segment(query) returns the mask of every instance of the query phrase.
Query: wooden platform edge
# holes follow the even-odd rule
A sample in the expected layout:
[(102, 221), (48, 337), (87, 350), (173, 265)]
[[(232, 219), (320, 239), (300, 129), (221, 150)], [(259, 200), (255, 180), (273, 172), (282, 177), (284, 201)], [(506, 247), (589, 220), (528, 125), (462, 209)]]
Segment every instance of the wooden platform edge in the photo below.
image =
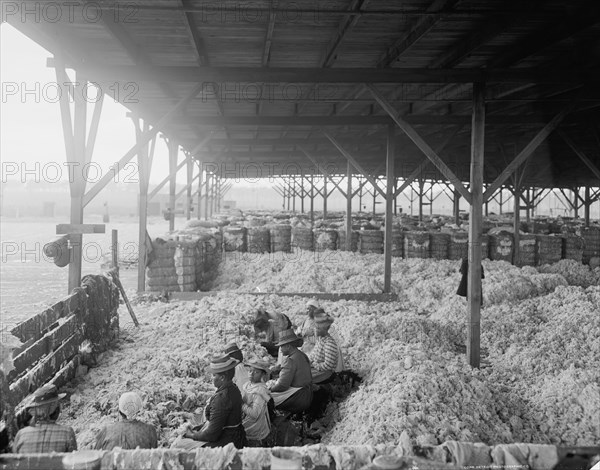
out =
[(287, 297), (292, 297), (313, 298), (321, 300), (339, 301), (337, 300), (358, 301), (391, 302), (398, 300), (398, 294), (350, 293), (300, 293), (278, 292), (253, 292), (210, 291), (206, 292), (170, 292), (170, 300), (188, 301), (199, 300), (205, 297), (213, 296), (221, 293), (229, 295), (249, 295), (264, 296), (273, 295)]

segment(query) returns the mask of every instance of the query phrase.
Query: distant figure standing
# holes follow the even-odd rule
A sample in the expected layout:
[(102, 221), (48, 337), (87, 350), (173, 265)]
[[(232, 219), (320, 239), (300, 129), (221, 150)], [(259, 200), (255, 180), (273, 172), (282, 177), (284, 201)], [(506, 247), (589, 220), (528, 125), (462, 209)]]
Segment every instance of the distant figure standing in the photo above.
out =
[(111, 450), (116, 447), (120, 447), (123, 449), (134, 449), (138, 448), (147, 449), (156, 448), (158, 444), (156, 429), (151, 425), (135, 419), (135, 417), (143, 407), (142, 399), (136, 392), (126, 392), (121, 395), (118, 405), (119, 414), (121, 417), (121, 421), (107, 426), (101, 430), (96, 439), (95, 450)]
[[(469, 267), (468, 258), (464, 257), (460, 268), (460, 272), (462, 275), (461, 280), (458, 288), (456, 294), (460, 296), (467, 297), (468, 277), (468, 269)], [(485, 279), (483, 266), (481, 266), (481, 278)], [(483, 295), (481, 289), (481, 305), (483, 305)]]
[(56, 424), (60, 411), (59, 401), (67, 395), (64, 393), (58, 394), (56, 386), (49, 384), (40, 388), (34, 393), (32, 402), (28, 408), (33, 417), (31, 424), (18, 431), (15, 437), (13, 445), (13, 453), (22, 454), (59, 452), (71, 452), (77, 450), (77, 444), (74, 430), (70, 427)]

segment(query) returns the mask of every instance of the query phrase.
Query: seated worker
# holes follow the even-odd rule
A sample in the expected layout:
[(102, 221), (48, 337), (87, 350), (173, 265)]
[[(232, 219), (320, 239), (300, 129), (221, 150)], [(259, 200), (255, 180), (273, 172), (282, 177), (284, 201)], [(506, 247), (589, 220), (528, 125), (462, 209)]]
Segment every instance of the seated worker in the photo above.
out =
[(303, 411), (309, 408), (312, 400), (312, 381), (309, 358), (297, 348), (301, 343), (302, 339), (297, 336), (292, 329), (282, 331), (279, 335), (279, 341), (277, 344), (281, 349), (283, 355), (283, 359), (278, 379), (275, 381), (268, 381), (267, 386), (271, 392), (276, 408), (281, 410), (288, 411), (295, 413)]
[(235, 374), (233, 380), (234, 383), (238, 388), (241, 391), (244, 384), (250, 380), (248, 372), (245, 365), (243, 363), (244, 358), (242, 353), (235, 341), (227, 345), (224, 351), (226, 355), (240, 362), (238, 364), (235, 368)]
[(60, 411), (59, 401), (67, 395), (63, 393), (58, 393), (56, 386), (48, 384), (38, 389), (33, 395), (33, 400), (27, 407), (32, 417), (31, 424), (18, 431), (13, 442), (13, 453), (20, 454), (61, 452), (71, 452), (77, 450), (77, 444), (74, 430), (70, 427), (56, 424)]
[(334, 320), (330, 316), (325, 313), (317, 313), (314, 317), (316, 337), (316, 341), (315, 346), (308, 356), (311, 363), (311, 371), (313, 383), (317, 384), (329, 379), (334, 372), (341, 372), (343, 368), (342, 354), (338, 344), (335, 340), (329, 333), (330, 327)]
[(310, 299), (306, 304), (306, 310), (307, 316), (303, 322), (299, 329), (299, 335), (303, 338), (304, 342), (301, 350), (307, 354), (314, 348), (316, 340), (314, 329), (315, 326), (314, 321), (314, 315), (318, 312), (323, 312), (323, 310), (315, 299)]
[(248, 446), (253, 447), (266, 447), (266, 439), (269, 435), (271, 431), (271, 426), (268, 409), (268, 403), (271, 399), (271, 395), (265, 384), (266, 379), (269, 375), (269, 364), (263, 361), (254, 360), (245, 364), (250, 370), (250, 381), (246, 382), (242, 389), (242, 409), (243, 417), (242, 421), (248, 441)]
[(143, 408), (142, 398), (135, 392), (125, 392), (120, 397), (118, 404), (118, 408), (121, 421), (107, 426), (101, 430), (96, 439), (95, 450), (111, 450), (117, 447), (124, 449), (134, 449), (138, 448), (147, 449), (157, 448), (158, 442), (156, 429), (151, 425), (140, 421), (134, 418)]
[(246, 437), (242, 422), (242, 400), (240, 391), (232, 381), (238, 361), (228, 356), (222, 356), (211, 360), (209, 369), (213, 376), (213, 383), (217, 389), (215, 393), (209, 400), (204, 412), (206, 421), (199, 430), (194, 430), (189, 427), (183, 436), (175, 441), (171, 447), (191, 450), (200, 447), (222, 447), (232, 442), (239, 450), (246, 444)]
[(263, 309), (259, 309), (256, 314), (254, 325), (255, 334), (258, 338), (261, 333), (266, 333), (266, 340), (260, 343), (267, 351), (271, 356), (277, 358), (279, 351), (279, 347), (275, 344), (277, 341), (281, 331), (292, 328), (292, 324), (287, 315), (278, 313), (271, 313), (267, 312)]

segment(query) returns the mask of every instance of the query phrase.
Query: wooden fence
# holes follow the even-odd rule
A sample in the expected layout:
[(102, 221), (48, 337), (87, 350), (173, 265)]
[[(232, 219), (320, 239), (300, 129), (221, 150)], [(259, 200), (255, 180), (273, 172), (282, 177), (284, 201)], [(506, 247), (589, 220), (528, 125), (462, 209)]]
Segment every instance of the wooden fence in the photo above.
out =
[(96, 353), (105, 350), (118, 333), (118, 318), (119, 294), (115, 285), (108, 277), (100, 275), (85, 276), (82, 282), (82, 287), (75, 289), (71, 295), (35, 316), (21, 323), (10, 331), (24, 343), (13, 352), (14, 368), (5, 379), (9, 383), (10, 397), (2, 397), (3, 407), (10, 406), (16, 409), (17, 423), (20, 424), (28, 396), (44, 384), (51, 383), (60, 388), (74, 377), (84, 355), (82, 345), (88, 342), (90, 352)]

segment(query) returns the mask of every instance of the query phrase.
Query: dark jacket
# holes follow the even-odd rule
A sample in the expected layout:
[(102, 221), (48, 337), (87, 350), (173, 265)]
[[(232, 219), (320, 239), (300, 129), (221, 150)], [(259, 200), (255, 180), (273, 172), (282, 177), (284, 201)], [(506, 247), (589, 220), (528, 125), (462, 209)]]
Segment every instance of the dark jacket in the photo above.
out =
[(276, 407), (279, 409), (289, 411), (294, 413), (303, 411), (309, 408), (313, 398), (312, 381), (312, 376), (310, 366), (310, 361), (305, 353), (296, 349), (292, 354), (283, 358), (281, 371), (278, 379), (271, 389), (272, 392), (283, 392), (292, 387), (302, 388)]
[[(467, 297), (468, 279), (468, 259), (464, 258), (461, 265), (460, 269), (460, 273), (462, 274), (461, 280), (456, 294), (460, 296)], [(481, 278), (485, 279), (483, 266), (481, 266)], [(483, 296), (481, 296), (481, 297), (483, 301)]]
[(101, 430), (97, 437), (96, 443), (94, 448), (97, 450), (111, 450), (116, 447), (120, 447), (123, 449), (135, 449), (138, 447), (144, 449), (158, 448), (156, 429), (152, 425), (135, 420), (126, 420), (107, 426)]
[(228, 382), (219, 388), (211, 398), (205, 410), (205, 416), (207, 421), (200, 431), (195, 434), (194, 439), (201, 441), (207, 441), (206, 447), (219, 447), (224, 446), (231, 442), (238, 448), (242, 448), (245, 443), (245, 433), (242, 424), (242, 399), (240, 391), (233, 382)]

